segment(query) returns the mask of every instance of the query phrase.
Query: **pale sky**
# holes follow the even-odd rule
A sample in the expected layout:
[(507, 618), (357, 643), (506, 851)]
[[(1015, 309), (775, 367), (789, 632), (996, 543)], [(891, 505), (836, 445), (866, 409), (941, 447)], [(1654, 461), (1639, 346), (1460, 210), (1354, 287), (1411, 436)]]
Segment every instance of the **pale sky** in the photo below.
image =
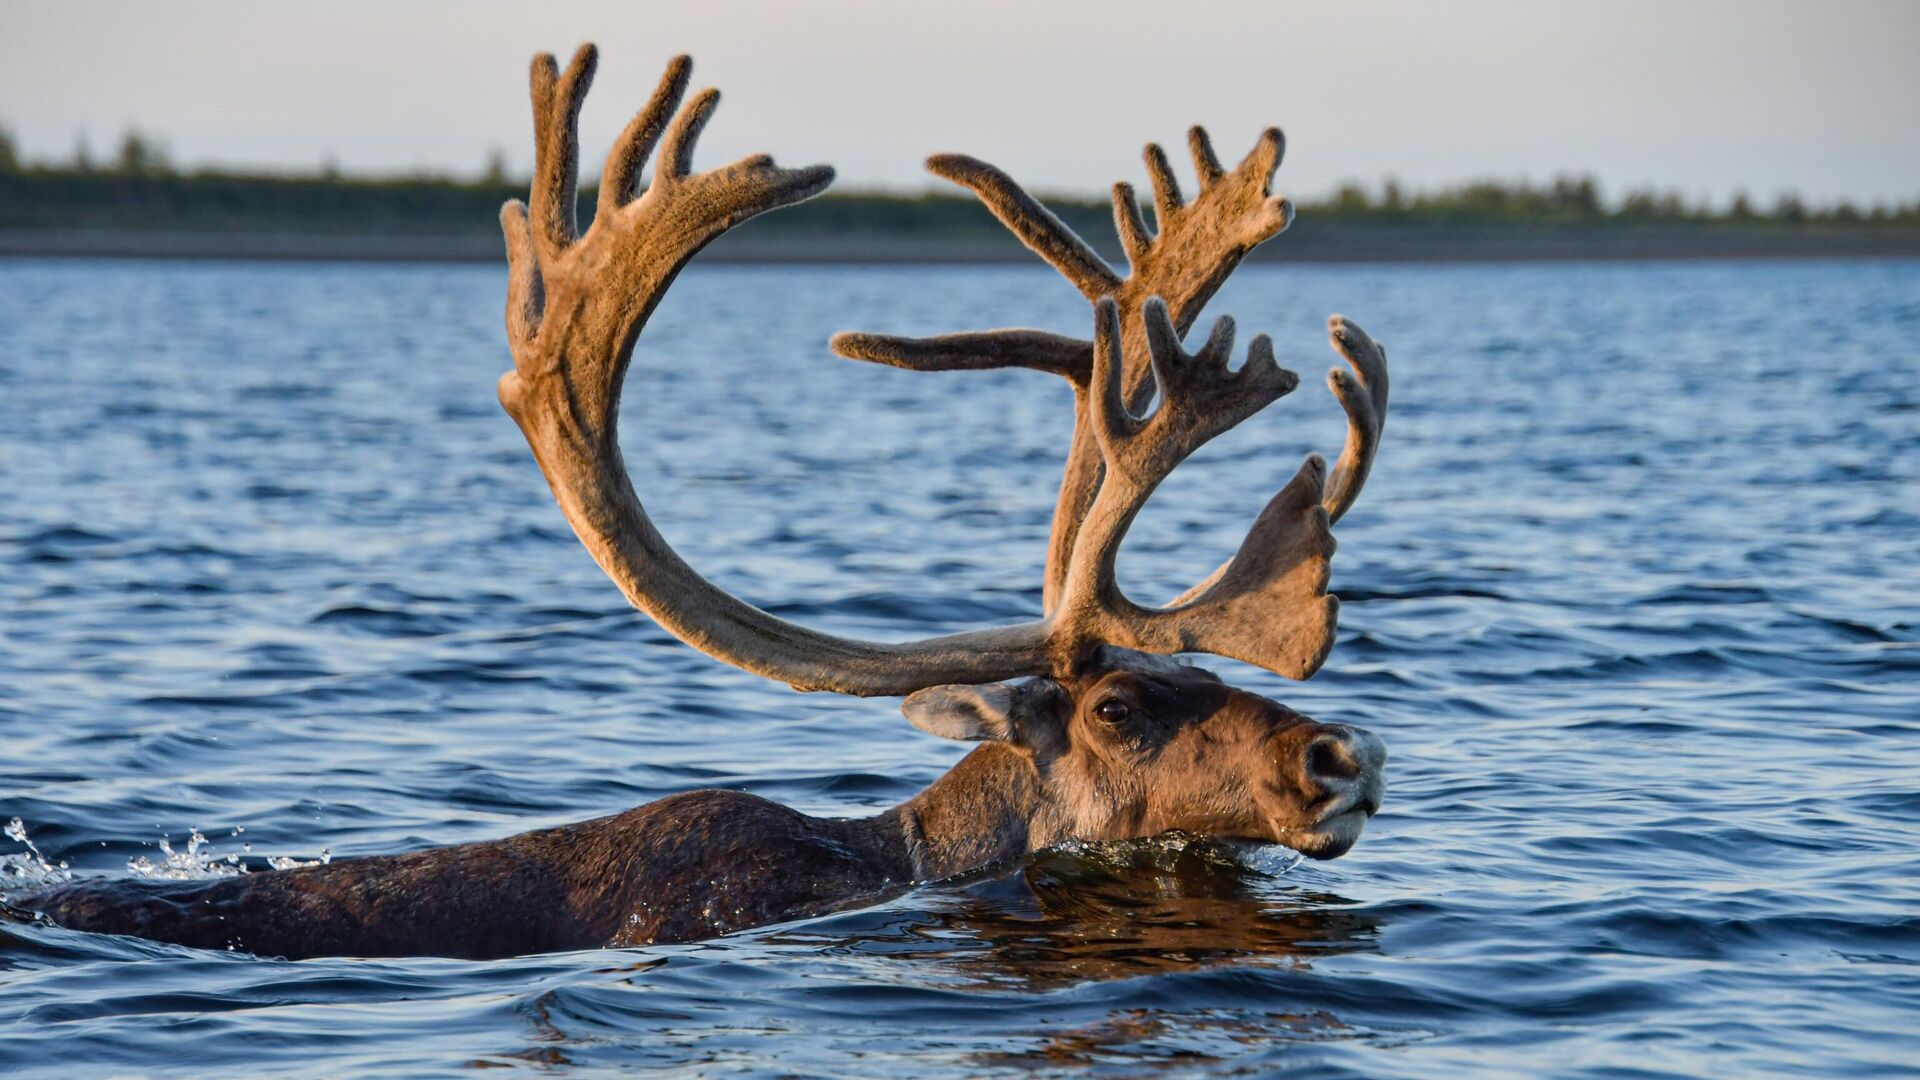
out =
[(308, 4), (0, 0), (0, 116), (30, 157), (68, 157), (81, 130), (102, 158), (130, 123), (164, 138), (176, 162), (310, 169), (329, 157), (349, 172), (425, 167), (474, 174), (497, 146), (517, 172), (531, 165), (525, 71), (530, 54), (596, 40), (603, 60), (582, 126), (589, 170), (675, 51), (694, 54), (696, 85), (720, 85), (727, 97), (701, 149), (707, 164), (764, 149), (786, 163), (831, 162), (842, 187), (925, 188), (920, 163), (930, 151), (965, 151), (998, 163), (1035, 190), (1096, 194), (1121, 177), (1143, 183), (1137, 153), (1149, 138), (1180, 145), (1187, 124), (1207, 123), (1223, 157), (1238, 157), (1265, 125), (1279, 124), (1290, 138), (1280, 189), (1313, 198), (1347, 177), (1373, 183), (1389, 173), (1418, 188), (1483, 176), (1545, 179), (1560, 171), (1595, 172), (1609, 193), (1649, 182), (1719, 199), (1742, 187), (1763, 201), (1792, 188), (1818, 201), (1920, 198), (1920, 1), (1557, 2), (1504, 0), (1154, 3), (711, 0), (670, 4), (639, 0), (513, 4), (483, 0), (337, 0)]

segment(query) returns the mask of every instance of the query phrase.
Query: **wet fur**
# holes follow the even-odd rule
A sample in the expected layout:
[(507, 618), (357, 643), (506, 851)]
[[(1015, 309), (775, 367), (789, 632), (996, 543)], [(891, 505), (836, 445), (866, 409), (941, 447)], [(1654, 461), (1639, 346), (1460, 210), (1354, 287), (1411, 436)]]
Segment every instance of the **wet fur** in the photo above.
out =
[(617, 815), (497, 840), (199, 882), (108, 880), (72, 884), (17, 903), (69, 928), (126, 934), (192, 946), (288, 957), (433, 955), (480, 958), (697, 939), (746, 927), (818, 914), (902, 889), (912, 878), (896, 814), (863, 820), (819, 820), (747, 793), (707, 790), (676, 795)]
[[(1034, 680), (995, 696), (1012, 710), (1000, 718), (1006, 736), (985, 742), (920, 794), (874, 818), (818, 819), (750, 794), (709, 789), (676, 795), (621, 814), (497, 840), (205, 881), (99, 880), (69, 884), (12, 902), (70, 929), (131, 935), (192, 946), (288, 957), (433, 955), (472, 958), (687, 941), (875, 902), (920, 882), (950, 877), (1074, 839), (1107, 841), (1173, 830), (1284, 841), (1320, 855), (1294, 833), (1315, 823), (1315, 808), (1330, 797), (1324, 783), (1299, 770), (1311, 742), (1348, 729), (1316, 723), (1261, 697), (1225, 686), (1205, 671), (1111, 650), (1100, 667), (1065, 682)], [(1115, 699), (1130, 703), (1125, 723), (1102, 721), (1096, 706)]]

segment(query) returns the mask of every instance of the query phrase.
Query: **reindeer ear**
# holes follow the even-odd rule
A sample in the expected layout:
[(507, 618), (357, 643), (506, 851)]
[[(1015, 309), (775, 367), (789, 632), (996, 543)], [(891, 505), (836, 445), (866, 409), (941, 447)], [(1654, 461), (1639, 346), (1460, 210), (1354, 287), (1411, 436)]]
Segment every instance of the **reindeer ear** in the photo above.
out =
[(1013, 686), (997, 683), (980, 685), (941, 685), (920, 690), (908, 696), (902, 704), (902, 712), (914, 726), (933, 735), (960, 741), (1013, 741), (1017, 737), (1013, 710), (1019, 694)]

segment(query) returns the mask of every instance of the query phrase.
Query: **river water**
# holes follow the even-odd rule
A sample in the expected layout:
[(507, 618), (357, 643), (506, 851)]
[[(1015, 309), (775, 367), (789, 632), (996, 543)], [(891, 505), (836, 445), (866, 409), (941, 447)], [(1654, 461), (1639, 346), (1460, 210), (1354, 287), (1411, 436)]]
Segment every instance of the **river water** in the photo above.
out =
[[(1387, 804), (1353, 853), (1333, 863), (1223, 862), (1175, 842), (1063, 850), (848, 913), (686, 945), (490, 961), (263, 960), (0, 921), (0, 1074), (456, 1075), (472, 1067), (647, 1069), (701, 1076), (1255, 1075), (1412, 1076), (1912, 1075), (1920, 1036), (1920, 262), (1888, 262), (1243, 268), (1212, 306), (1274, 339), (1304, 386), (1182, 467), (1137, 524), (1120, 569), (1135, 596), (1171, 596), (1216, 565), (1307, 450), (1337, 451), (1343, 418), (1323, 385), (1325, 315), (1343, 311), (1392, 347), (1393, 419), (1367, 495), (1338, 529), (1342, 636), (1325, 670), (1303, 685), (1217, 660), (1214, 669), (1321, 719), (1367, 725), (1392, 747)], [(200, 874), (473, 840), (604, 814), (697, 786), (741, 788), (821, 814), (864, 814), (912, 795), (965, 751), (908, 728), (892, 703), (795, 694), (695, 654), (628, 609), (569, 533), (492, 386), (507, 365), (495, 268), (0, 261), (0, 816), (5, 889), (55, 874)], [(704, 573), (781, 615), (840, 632), (898, 639), (1032, 617), (1070, 408), (1065, 386), (1030, 372), (918, 375), (833, 359), (823, 341), (837, 329), (924, 333), (1020, 323), (1085, 334), (1087, 307), (1045, 268), (693, 268), (656, 314), (627, 385), (624, 442), (637, 485), (669, 538)]]

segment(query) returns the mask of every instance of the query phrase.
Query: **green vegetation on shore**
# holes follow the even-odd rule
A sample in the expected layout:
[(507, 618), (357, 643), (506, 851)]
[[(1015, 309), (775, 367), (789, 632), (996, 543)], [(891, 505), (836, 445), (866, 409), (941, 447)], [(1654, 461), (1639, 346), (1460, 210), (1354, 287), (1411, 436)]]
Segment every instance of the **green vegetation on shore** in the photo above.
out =
[[(129, 131), (109, 161), (93, 162), (83, 148), (65, 162), (25, 162), (0, 128), (0, 230), (11, 234), (138, 235), (357, 237), (457, 241), (447, 257), (467, 257), (496, 235), (499, 204), (525, 194), (526, 182), (507, 177), (497, 159), (486, 175), (472, 180), (437, 174), (379, 177), (345, 176), (330, 168), (308, 175), (174, 168), (158, 143)], [(1786, 194), (1761, 209), (1743, 195), (1722, 209), (1692, 204), (1675, 192), (1634, 190), (1608, 201), (1592, 177), (1568, 176), (1547, 183), (1477, 181), (1433, 191), (1407, 192), (1390, 179), (1374, 190), (1348, 183), (1328, 198), (1302, 201), (1299, 210), (1324, 245), (1360, 243), (1367, 257), (1446, 257), (1461, 237), (1489, 249), (1489, 237), (1523, 238), (1519, 254), (1469, 254), (1465, 257), (1526, 257), (1539, 251), (1539, 237), (1582, 238), (1563, 253), (1571, 257), (1614, 257), (1643, 242), (1666, 252), (1711, 254), (1728, 246), (1757, 254), (1908, 251), (1920, 246), (1920, 202), (1862, 207), (1843, 202), (1818, 207)], [(768, 219), (754, 230), (786, 257), (800, 257), (811, 238), (831, 238), (854, 247), (868, 239), (899, 250), (917, 244), (932, 257), (992, 255), (1011, 242), (968, 193), (912, 195), (872, 192), (833, 193)], [(1111, 247), (1111, 209), (1106, 199), (1048, 196), (1046, 202), (1075, 229), (1103, 248)], [(582, 191), (581, 218), (591, 217), (595, 191)], [(1583, 256), (1596, 243), (1621, 249)]]
[[(213, 169), (175, 170), (159, 145), (136, 131), (127, 132), (110, 162), (93, 163), (82, 149), (68, 162), (27, 164), (18, 157), (9, 133), (0, 128), (0, 228), (376, 231), (395, 229), (426, 233), (491, 231), (501, 202), (525, 195), (526, 182), (505, 177), (497, 162), (484, 178), (468, 180), (436, 174), (351, 178), (330, 170), (308, 175), (239, 172)], [(1545, 185), (1482, 180), (1429, 192), (1407, 192), (1390, 179), (1375, 192), (1351, 182), (1326, 199), (1301, 202), (1302, 214), (1344, 221), (1544, 224), (1677, 222), (1844, 226), (1920, 226), (1920, 202), (1860, 208), (1847, 201), (1815, 207), (1788, 193), (1762, 210), (1744, 195), (1722, 210), (1690, 203), (1678, 192), (1636, 188), (1609, 206), (1592, 177), (1566, 176)], [(991, 225), (966, 193), (911, 195), (863, 192), (830, 195), (783, 219), (804, 230), (948, 233)], [(1045, 201), (1077, 227), (1111, 221), (1105, 199), (1054, 196)], [(583, 190), (583, 215), (591, 215), (593, 190)]]

